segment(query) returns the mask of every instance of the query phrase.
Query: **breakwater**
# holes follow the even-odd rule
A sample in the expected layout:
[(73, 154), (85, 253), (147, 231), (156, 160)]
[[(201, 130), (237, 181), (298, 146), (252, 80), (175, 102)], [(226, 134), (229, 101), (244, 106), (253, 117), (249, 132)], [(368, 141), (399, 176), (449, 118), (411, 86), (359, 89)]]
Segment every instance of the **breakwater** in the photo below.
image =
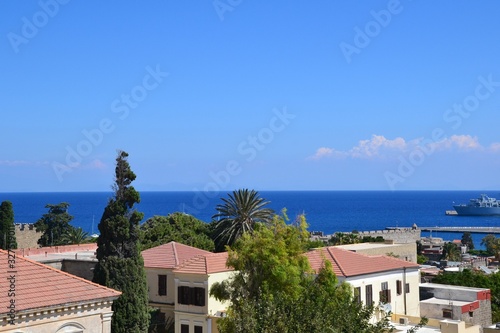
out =
[(422, 227), (421, 230), (424, 231), (440, 232), (458, 233), (471, 232), (469, 233), (491, 234), (500, 234), (500, 227)]
[[(413, 243), (421, 239), (421, 229), (415, 228), (390, 228), (392, 229), (378, 230), (367, 231), (345, 232), (341, 232), (344, 234), (357, 234), (361, 238), (367, 236), (375, 238), (381, 237), (385, 240), (400, 244)], [(312, 239), (317, 239), (327, 241), (335, 234), (325, 234), (322, 232), (312, 232), (311, 235)]]

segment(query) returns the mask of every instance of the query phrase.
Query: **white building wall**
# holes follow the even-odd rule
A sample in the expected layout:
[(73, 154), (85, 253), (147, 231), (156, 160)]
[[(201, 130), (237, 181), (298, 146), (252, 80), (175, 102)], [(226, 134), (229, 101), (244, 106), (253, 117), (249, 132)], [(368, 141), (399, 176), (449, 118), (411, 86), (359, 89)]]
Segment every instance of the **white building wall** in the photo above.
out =
[[(221, 302), (217, 300), (214, 297), (210, 297), (208, 305), (208, 315), (215, 315), (221, 311), (225, 311), (229, 305), (229, 302)], [(224, 281), (230, 279), (234, 272), (220, 272), (222, 273), (211, 274), (208, 278), (208, 293), (213, 284)]]
[(212, 325), (211, 319), (204, 315), (199, 315), (188, 313), (179, 312), (175, 311), (175, 333), (181, 332), (181, 325), (189, 325), (189, 332), (194, 332), (194, 327), (197, 326), (203, 327), (202, 328), (203, 333), (209, 333), (209, 330), (211, 330), (211, 323)]
[[(174, 281), (175, 281), (175, 312), (189, 313), (197, 315), (197, 314), (208, 315), (208, 305), (209, 301), (208, 292), (208, 278), (206, 275), (188, 274), (182, 274), (176, 273)], [(193, 288), (198, 287), (205, 289), (205, 306), (200, 306), (180, 304), (177, 302), (178, 298), (177, 295), (179, 286), (185, 286)]]
[[(175, 301), (175, 286), (174, 275), (171, 270), (156, 268), (145, 268), (146, 272), (147, 283), (148, 289), (149, 301), (155, 303), (173, 304)], [(167, 275), (167, 296), (160, 296), (158, 292), (158, 275)]]
[[(391, 291), (390, 311), (395, 314), (414, 316), (420, 317), (419, 296), (419, 291), (420, 275), (419, 270), (414, 269), (405, 271), (401, 269), (402, 270), (365, 275), (347, 278), (345, 281), (349, 283), (354, 287), (360, 287), (361, 295), (361, 301), (365, 303), (366, 297), (366, 285), (372, 285), (372, 295), (374, 304), (379, 306), (380, 298), (379, 296), (382, 289), (382, 282), (387, 282), (388, 287)], [(397, 293), (397, 280), (400, 280), (402, 285), (402, 292), (399, 296)], [(405, 293), (405, 284), (409, 283), (409, 293)], [(406, 313), (405, 310), (405, 301), (406, 303)]]
[(190, 332), (194, 332), (194, 326), (201, 326), (204, 333), (208, 333), (213, 332), (213, 321), (217, 319), (212, 317), (217, 315), (221, 311), (225, 311), (227, 307), (227, 303), (218, 301), (213, 297), (209, 297), (209, 292), (212, 285), (217, 282), (221, 282), (230, 278), (233, 272), (222, 272), (209, 275), (183, 274), (175, 273), (175, 300), (177, 300), (177, 287), (181, 286), (196, 287), (203, 287), (205, 290), (205, 306), (199, 306), (179, 304), (175, 301), (175, 333), (180, 332), (182, 324), (190, 326)]
[(45, 309), (43, 314), (42, 312), (32, 314), (27, 317), (20, 313), (20, 317), (16, 321), (16, 325), (11, 325), (6, 322), (0, 322), (0, 332), (5, 333), (57, 333), (74, 332), (95, 333), (111, 333), (111, 320), (112, 314), (111, 305), (107, 306), (93, 306), (83, 305), (71, 310), (58, 309), (53, 311), (49, 309)]

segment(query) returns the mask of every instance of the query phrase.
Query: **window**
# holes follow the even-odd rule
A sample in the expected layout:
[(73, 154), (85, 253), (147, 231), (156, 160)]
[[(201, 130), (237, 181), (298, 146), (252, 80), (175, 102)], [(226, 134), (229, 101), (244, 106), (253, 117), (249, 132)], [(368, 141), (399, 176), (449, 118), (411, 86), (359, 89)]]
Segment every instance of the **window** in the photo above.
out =
[(186, 286), (182, 286), (178, 287), (178, 303), (181, 304), (185, 304), (187, 305), (191, 304), (191, 295), (190, 288)]
[(453, 314), (452, 310), (448, 309), (443, 309), (443, 316), (444, 318), (448, 318), (452, 319), (452, 314)]
[(366, 285), (365, 287), (365, 291), (366, 297), (365, 295), (366, 305), (371, 305), (373, 303), (372, 286), (373, 285)]
[(189, 333), (189, 325), (183, 324), (181, 324), (181, 333)]
[(391, 301), (391, 292), (389, 288), (388, 290), (388, 282), (382, 282), (381, 287), (382, 291), (381, 289), (379, 296), (379, 301), (382, 303), (390, 303)]
[(180, 304), (200, 306), (205, 306), (205, 289), (197, 287), (192, 288), (185, 286), (179, 286), (178, 289), (178, 303)]
[(356, 300), (356, 301), (358, 304), (361, 303), (361, 287), (356, 287), (354, 290), (354, 297)]
[(194, 333), (203, 333), (203, 329), (202, 326), (194, 326)]
[(192, 288), (193, 298), (192, 296), (193, 303), (191, 304), (198, 306), (205, 306), (205, 289), (203, 288), (195, 287), (197, 288)]
[(70, 322), (72, 323), (67, 323), (62, 325), (56, 332), (57, 333), (82, 333), (84, 332), (84, 328), (81, 324), (74, 322)]
[(410, 293), (410, 285), (411, 284), (407, 283), (405, 285), (405, 293)]
[(396, 285), (397, 295), (401, 295), (402, 293), (402, 282), (401, 280), (397, 280), (396, 283)]
[(167, 276), (165, 275), (158, 275), (158, 295), (162, 296), (166, 296), (167, 294)]

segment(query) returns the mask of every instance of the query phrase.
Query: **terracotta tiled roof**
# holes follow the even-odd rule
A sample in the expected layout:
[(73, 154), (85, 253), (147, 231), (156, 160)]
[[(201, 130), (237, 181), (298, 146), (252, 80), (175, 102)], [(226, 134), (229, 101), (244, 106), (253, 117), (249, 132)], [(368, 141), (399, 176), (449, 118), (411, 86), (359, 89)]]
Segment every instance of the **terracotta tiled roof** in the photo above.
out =
[(161, 268), (172, 269), (177, 267), (185, 261), (197, 256), (202, 255), (211, 254), (211, 252), (174, 242), (171, 242), (164, 244), (141, 252), (144, 259), (144, 266), (150, 268)]
[(199, 255), (191, 259), (186, 261), (173, 271), (179, 273), (201, 274), (205, 275), (222, 272), (231, 271), (234, 269), (226, 266), (226, 264), (228, 257), (227, 251), (222, 253), (215, 253), (211, 254)]
[[(120, 296), (121, 292), (93, 283), (89, 281), (58, 270), (49, 266), (21, 257), (16, 256), (15, 261), (14, 268), (9, 267), (7, 251), (0, 250), (0, 314), (7, 313), (9, 309), (7, 307), (10, 303), (11, 298), (15, 300), (16, 312), (19, 311), (51, 307), (61, 305), (68, 305), (107, 299), (114, 300)], [(15, 297), (8, 297), (11, 282), (9, 280), (13, 274), (14, 278), (13, 285), (15, 289)]]
[(417, 264), (392, 257), (379, 255), (377, 256), (370, 256), (345, 250), (337, 247), (332, 246), (313, 250), (305, 254), (309, 261), (312, 268), (317, 272), (323, 265), (324, 260), (327, 260), (331, 262), (334, 273), (338, 276), (348, 277), (394, 270), (405, 268), (417, 268), (420, 266)]

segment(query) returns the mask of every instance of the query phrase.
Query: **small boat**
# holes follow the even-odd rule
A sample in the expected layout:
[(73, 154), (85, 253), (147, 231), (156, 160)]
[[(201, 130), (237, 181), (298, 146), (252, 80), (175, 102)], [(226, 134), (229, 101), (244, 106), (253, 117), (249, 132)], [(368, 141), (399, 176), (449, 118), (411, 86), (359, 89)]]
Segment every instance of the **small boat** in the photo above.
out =
[(470, 203), (466, 204), (455, 205), (453, 206), (458, 215), (471, 216), (487, 216), (500, 215), (500, 203), (497, 199), (488, 197), (486, 194), (481, 194), (479, 198), (475, 199), (470, 199)]
[(94, 216), (93, 214), (92, 226), (91, 233), (90, 237), (92, 238), (96, 238), (100, 236), (98, 235), (100, 234), (94, 233)]

